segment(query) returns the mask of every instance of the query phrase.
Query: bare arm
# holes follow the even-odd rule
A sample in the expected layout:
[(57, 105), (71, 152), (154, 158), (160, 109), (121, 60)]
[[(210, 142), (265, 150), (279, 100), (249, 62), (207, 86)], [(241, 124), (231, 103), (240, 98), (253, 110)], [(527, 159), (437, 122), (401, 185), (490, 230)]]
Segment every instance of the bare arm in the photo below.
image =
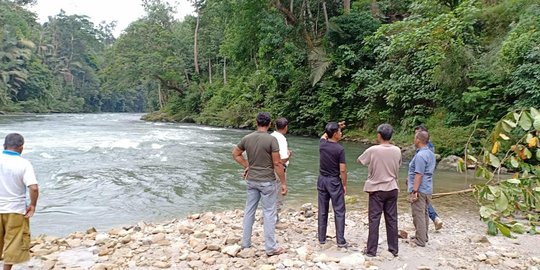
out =
[(30, 198), (30, 204), (27, 208), (26, 211), (25, 218), (30, 218), (34, 215), (36, 208), (37, 202), (39, 195), (39, 189), (37, 184), (32, 185), (28, 186), (29, 190)]
[(244, 169), (243, 178), (246, 179), (249, 169), (249, 165), (248, 161), (244, 158), (243, 153), (245, 151), (243, 151), (236, 146), (233, 148), (232, 155), (234, 160), (238, 163), (244, 167)]
[(286, 178), (283, 164), (280, 158), (279, 152), (272, 152), (272, 159), (274, 167), (274, 170), (278, 177), (280, 181), (281, 187), (281, 191), (282, 195), (286, 195), (288, 190), (287, 189)]
[(413, 202), (417, 200), (418, 200), (418, 195), (417, 193), (422, 181), (423, 174), (419, 173), (416, 173), (414, 177), (413, 184), (413, 190), (411, 194), (411, 201)]
[(345, 193), (346, 193), (347, 183), (347, 171), (346, 164), (344, 163), (340, 163), (340, 175), (341, 181), (343, 185)]

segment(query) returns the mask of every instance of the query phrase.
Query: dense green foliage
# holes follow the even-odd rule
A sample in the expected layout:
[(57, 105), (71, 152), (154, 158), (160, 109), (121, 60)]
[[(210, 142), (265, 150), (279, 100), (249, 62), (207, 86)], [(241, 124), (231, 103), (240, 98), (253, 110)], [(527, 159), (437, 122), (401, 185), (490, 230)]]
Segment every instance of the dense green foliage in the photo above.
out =
[(162, 0), (142, 0), (147, 15), (132, 23), (116, 41), (110, 35), (110, 25), (95, 26), (84, 17), (59, 14), (43, 25), (36, 24), (35, 15), (23, 9), (20, 2), (0, 0), (1, 45), (0, 52), (0, 104), (5, 109), (16, 106), (24, 110), (43, 111), (158, 111), (167, 118), (214, 125), (240, 127), (253, 125), (254, 113), (268, 110), (274, 117), (283, 116), (290, 119), (292, 133), (315, 135), (328, 120), (345, 120), (352, 129), (372, 130), (378, 124), (388, 121), (404, 133), (410, 134), (414, 125), (426, 122), (431, 130), (442, 154), (462, 153), (466, 135), (473, 127), (485, 129), (509, 111), (527, 106), (540, 107), (540, 0), (353, 0), (350, 9), (342, 1), (308, 0), (191, 0), (197, 12), (181, 21), (174, 19), (174, 7)]
[[(487, 178), (486, 184), (474, 185), (474, 194), (480, 205), (480, 217), (488, 224), (488, 233), (495, 236), (499, 231), (504, 235), (510, 237), (512, 232), (521, 233), (528, 232), (532, 234), (537, 234), (536, 228), (540, 223), (540, 137), (540, 112), (534, 108), (519, 110), (507, 113), (495, 126), (491, 134), (477, 157), (473, 153), (478, 152), (469, 147), (467, 149), (467, 163), (473, 163), (477, 165), (476, 176)], [(511, 176), (499, 175), (500, 171), (504, 166), (514, 172)], [(463, 159), (460, 167), (464, 171), (464, 163)]]

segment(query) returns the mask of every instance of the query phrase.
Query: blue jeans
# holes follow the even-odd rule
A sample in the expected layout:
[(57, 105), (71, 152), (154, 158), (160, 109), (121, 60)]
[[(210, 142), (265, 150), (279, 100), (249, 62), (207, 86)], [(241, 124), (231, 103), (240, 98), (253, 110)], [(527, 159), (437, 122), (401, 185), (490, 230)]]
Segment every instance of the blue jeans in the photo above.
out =
[(431, 203), (429, 203), (428, 206), (428, 213), (429, 217), (433, 222), (437, 216), (438, 218), (438, 215), (433, 207)]
[(271, 252), (277, 248), (277, 243), (275, 237), (275, 229), (277, 210), (277, 196), (276, 181), (263, 182), (259, 181), (247, 180), (247, 194), (246, 205), (244, 214), (243, 227), (242, 247), (246, 248), (251, 246), (252, 227), (255, 221), (255, 215), (259, 200), (262, 200), (263, 220), (263, 224), (265, 244), (265, 252)]

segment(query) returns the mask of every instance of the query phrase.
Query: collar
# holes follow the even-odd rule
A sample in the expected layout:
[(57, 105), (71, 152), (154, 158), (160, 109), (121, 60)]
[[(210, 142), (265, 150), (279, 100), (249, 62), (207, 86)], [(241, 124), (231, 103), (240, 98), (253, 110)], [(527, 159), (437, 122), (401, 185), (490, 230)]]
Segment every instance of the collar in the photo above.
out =
[(14, 156), (21, 156), (21, 154), (17, 152), (9, 150), (3, 150), (3, 152), (2, 153), (7, 155)]
[(426, 144), (426, 146), (419, 148), (416, 149), (416, 153), (417, 153), (422, 150), (427, 150), (425, 149), (429, 150), (429, 148), (427, 146)]

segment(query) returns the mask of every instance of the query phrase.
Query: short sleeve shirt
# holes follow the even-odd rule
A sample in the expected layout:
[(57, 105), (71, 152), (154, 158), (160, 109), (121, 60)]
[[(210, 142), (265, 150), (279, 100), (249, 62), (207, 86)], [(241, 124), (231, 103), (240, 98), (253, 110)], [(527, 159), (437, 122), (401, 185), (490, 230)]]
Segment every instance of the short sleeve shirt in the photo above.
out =
[(260, 132), (256, 131), (249, 134), (242, 138), (240, 142), (237, 146), (241, 151), (246, 151), (249, 165), (249, 170), (247, 178), (248, 180), (261, 181), (275, 181), (276, 177), (274, 171), (272, 156), (272, 152), (279, 152), (279, 146), (276, 138), (265, 132)]
[(419, 187), (419, 192), (426, 194), (432, 194), (433, 190), (433, 180), (432, 178), (436, 163), (436, 159), (434, 154), (427, 146), (419, 149), (409, 164), (408, 177), (408, 192), (413, 192), (414, 178), (417, 173), (422, 174), (422, 181)]
[[(277, 140), (278, 141), (280, 158), (283, 159), (287, 159), (288, 157), (288, 145), (286, 137), (282, 134), (276, 131), (270, 134), (275, 137)], [(286, 166), (288, 166), (289, 162), (287, 161), (285, 165)]]
[(27, 205), (26, 204), (26, 188), (31, 185), (37, 184), (37, 182), (33, 167), (29, 161), (21, 157), (18, 153), (10, 151), (5, 151), (0, 154), (0, 213), (12, 213), (25, 214)]
[(364, 185), (364, 192), (387, 191), (398, 189), (398, 182), (399, 168), (401, 164), (401, 151), (397, 146), (389, 144), (381, 144), (379, 145), (371, 146), (362, 153), (358, 158), (358, 162), (364, 165), (368, 165), (368, 177)]
[(340, 177), (340, 164), (346, 164), (344, 148), (339, 143), (320, 138), (320, 153), (320, 175), (327, 177)]

